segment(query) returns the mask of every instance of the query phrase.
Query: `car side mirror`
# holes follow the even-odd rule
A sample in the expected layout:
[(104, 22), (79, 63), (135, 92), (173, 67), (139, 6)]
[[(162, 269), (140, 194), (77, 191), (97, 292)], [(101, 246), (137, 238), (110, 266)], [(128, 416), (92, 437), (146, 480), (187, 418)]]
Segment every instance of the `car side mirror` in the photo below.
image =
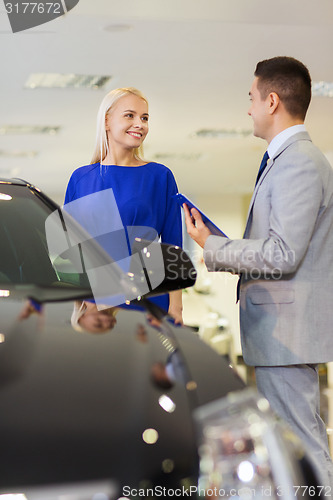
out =
[[(145, 258), (141, 260), (143, 272), (147, 281), (149, 288), (149, 292), (144, 294), (143, 297), (148, 297), (163, 294), (172, 291), (182, 289), (193, 286), (196, 280), (197, 274), (196, 270), (190, 258), (184, 250), (179, 247), (170, 244), (162, 243), (156, 241), (152, 242), (137, 238), (132, 246), (132, 254), (137, 253), (141, 256), (145, 256), (149, 255), (149, 259)], [(154, 287), (155, 276), (157, 279), (158, 285)], [(162, 270), (161, 266), (165, 267)]]

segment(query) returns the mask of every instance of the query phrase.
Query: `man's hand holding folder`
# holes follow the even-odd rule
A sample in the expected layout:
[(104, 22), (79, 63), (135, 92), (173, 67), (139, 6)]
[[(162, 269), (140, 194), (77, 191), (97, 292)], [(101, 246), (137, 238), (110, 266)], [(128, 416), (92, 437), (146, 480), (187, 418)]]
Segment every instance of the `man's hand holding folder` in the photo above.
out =
[(187, 232), (193, 240), (203, 248), (208, 237), (212, 234), (211, 232), (204, 223), (201, 216), (200, 212), (194, 208), (192, 208), (190, 213), (188, 206), (184, 202), (183, 206), (185, 217), (185, 223), (187, 228)]
[(185, 220), (187, 228), (188, 233), (192, 239), (198, 243), (202, 247), (203, 247), (209, 235), (215, 235), (224, 237), (228, 238), (226, 234), (218, 227), (199, 209), (195, 206), (193, 202), (184, 195), (178, 192), (174, 197), (178, 204), (183, 207), (185, 215)]

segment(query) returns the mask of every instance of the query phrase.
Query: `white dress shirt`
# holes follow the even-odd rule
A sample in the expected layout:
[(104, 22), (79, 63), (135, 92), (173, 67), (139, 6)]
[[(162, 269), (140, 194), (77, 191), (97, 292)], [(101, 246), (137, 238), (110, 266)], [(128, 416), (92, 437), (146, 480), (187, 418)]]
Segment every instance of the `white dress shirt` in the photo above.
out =
[(306, 132), (306, 129), (304, 124), (298, 124), (300, 125), (295, 125), (288, 128), (284, 130), (275, 136), (272, 140), (268, 146), (267, 151), (270, 159), (275, 154), (283, 143), (288, 139), (294, 135), (300, 132)]

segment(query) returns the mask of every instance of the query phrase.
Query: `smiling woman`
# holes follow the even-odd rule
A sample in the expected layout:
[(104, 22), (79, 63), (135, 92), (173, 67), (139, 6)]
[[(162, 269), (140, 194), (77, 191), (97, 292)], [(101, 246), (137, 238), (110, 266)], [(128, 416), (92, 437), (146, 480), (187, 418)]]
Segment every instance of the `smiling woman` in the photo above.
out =
[[(142, 144), (148, 132), (148, 102), (142, 93), (134, 87), (114, 89), (105, 96), (101, 103), (97, 117), (97, 128), (95, 146), (91, 164), (99, 162), (106, 164), (112, 164), (133, 166), (144, 163), (143, 156), (143, 149)], [(115, 157), (121, 153), (122, 148), (117, 147), (116, 143), (113, 142), (113, 132), (117, 133), (116, 128), (124, 127), (123, 132), (131, 131), (136, 134), (138, 142), (131, 146), (130, 150), (126, 151), (124, 157), (119, 158)]]
[[(96, 142), (91, 164), (78, 168), (71, 176), (67, 189), (65, 200), (66, 205), (80, 198), (80, 212), (96, 220), (96, 227), (103, 218), (107, 227), (120, 214), (121, 222), (126, 234), (125, 248), (117, 249), (118, 259), (124, 259), (131, 254), (132, 244), (137, 237), (152, 241), (157, 236), (162, 242), (182, 246), (182, 229), (180, 208), (173, 198), (178, 189), (172, 172), (164, 165), (144, 160), (142, 145), (148, 133), (148, 102), (141, 92), (133, 88), (119, 88), (110, 92), (104, 97), (98, 112)], [(167, 295), (151, 299), (171, 314), (177, 323), (182, 323), (182, 310), (181, 291), (175, 291)], [(107, 190), (112, 190), (118, 213), (106, 212), (105, 204), (98, 202), (93, 205), (89, 202), (89, 195)], [(106, 236), (99, 242), (110, 255), (115, 252), (112, 236)]]

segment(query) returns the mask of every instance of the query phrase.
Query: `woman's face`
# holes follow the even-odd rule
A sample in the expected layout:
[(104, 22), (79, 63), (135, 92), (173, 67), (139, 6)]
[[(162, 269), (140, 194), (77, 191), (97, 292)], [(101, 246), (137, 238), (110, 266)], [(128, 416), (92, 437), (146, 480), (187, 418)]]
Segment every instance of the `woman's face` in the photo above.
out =
[(145, 100), (133, 94), (128, 94), (118, 100), (114, 106), (109, 110), (106, 116), (106, 128), (109, 144), (111, 149), (119, 147), (126, 149), (134, 149), (140, 147), (148, 132), (148, 106)]
[(86, 330), (93, 333), (103, 333), (111, 329), (116, 325), (117, 321), (114, 316), (115, 310), (114, 308), (110, 308), (99, 311), (95, 305), (87, 303), (89, 304), (85, 312), (78, 321), (80, 326)]

